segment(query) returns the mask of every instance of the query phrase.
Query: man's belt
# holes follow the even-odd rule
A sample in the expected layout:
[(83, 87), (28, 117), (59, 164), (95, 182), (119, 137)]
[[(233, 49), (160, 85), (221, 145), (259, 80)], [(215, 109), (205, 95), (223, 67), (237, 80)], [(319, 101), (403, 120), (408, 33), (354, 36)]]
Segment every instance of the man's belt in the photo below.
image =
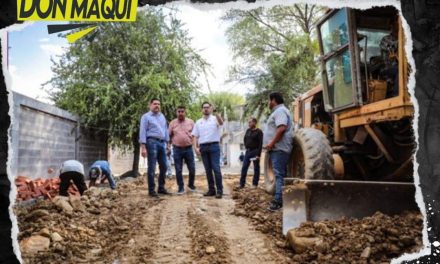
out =
[(183, 147), (179, 146), (173, 145), (174, 148), (182, 149), (186, 149), (192, 147), (192, 145), (184, 146)]
[(246, 151), (252, 151), (259, 150), (259, 148), (246, 148)]
[(219, 144), (219, 142), (208, 142), (206, 143), (200, 144), (200, 146), (207, 146), (217, 144)]
[(162, 142), (166, 142), (164, 141), (166, 140), (155, 137), (147, 137), (147, 141), (148, 139), (152, 139)]

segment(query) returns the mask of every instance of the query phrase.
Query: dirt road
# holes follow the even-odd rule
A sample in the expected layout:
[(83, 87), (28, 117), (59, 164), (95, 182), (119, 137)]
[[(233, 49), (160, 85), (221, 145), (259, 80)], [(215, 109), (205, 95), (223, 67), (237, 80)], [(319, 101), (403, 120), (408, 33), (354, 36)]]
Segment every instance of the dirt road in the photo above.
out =
[[(253, 229), (246, 218), (233, 215), (234, 203), (230, 194), (230, 187), (226, 184), (224, 199), (207, 198), (202, 195), (204, 189), (201, 188), (195, 192), (179, 196), (175, 195), (162, 197), (160, 203), (148, 209), (142, 218), (139, 229), (133, 238), (132, 247), (125, 248), (125, 252), (120, 252), (119, 257), (114, 263), (137, 263), (142, 262), (151, 263), (276, 263), (284, 262), (285, 258), (277, 253), (272, 247), (274, 246), (264, 235)], [(204, 186), (204, 179), (200, 178), (197, 185)], [(169, 186), (168, 190), (176, 191), (173, 187)], [(147, 254), (142, 254), (148, 245)], [(129, 195), (126, 200), (131, 200)]]
[[(75, 208), (69, 212), (49, 200), (42, 201), (31, 207), (16, 208), (20, 232), (18, 237), (22, 251), (24, 263), (112, 263), (117, 264), (136, 263), (322, 263), (331, 260), (342, 263), (344, 259), (351, 263), (367, 263), (368, 258), (375, 262), (384, 263), (404, 252), (413, 252), (421, 247), (421, 233), (422, 219), (420, 215), (413, 214), (391, 217), (379, 214), (359, 220), (324, 221), (320, 223), (305, 223), (301, 230), (308, 234), (321, 237), (323, 243), (311, 246), (304, 252), (293, 252), (281, 232), (281, 211), (273, 213), (267, 211), (267, 205), (272, 197), (261, 189), (248, 189), (231, 191), (237, 182), (237, 177), (224, 177), (225, 193), (222, 200), (211, 197), (202, 197), (207, 188), (205, 178), (201, 176), (196, 179), (197, 192), (180, 195), (173, 195), (149, 198), (145, 178), (133, 179), (119, 182), (118, 191), (112, 191), (108, 188), (96, 188), (89, 190), (83, 197), (68, 201)], [(175, 180), (167, 180), (167, 190), (176, 193)]]
[[(196, 184), (200, 188), (195, 192), (182, 195), (163, 196), (159, 199), (148, 197), (145, 178), (120, 182), (117, 193), (105, 188), (92, 189), (80, 199), (86, 209), (66, 213), (49, 201), (38, 202), (35, 206), (15, 209), (18, 216), (23, 259), (25, 263), (115, 263), (276, 263), (285, 263), (285, 258), (274, 250), (273, 241), (260, 232), (255, 230), (246, 218), (232, 214), (235, 204), (230, 194), (231, 187), (225, 184), (225, 193), (223, 199), (219, 199), (203, 197), (205, 177), (197, 177)], [(47, 248), (37, 253), (23, 250), (26, 240), (31, 237), (42, 239), (40, 235), (50, 237), (51, 243)], [(168, 191), (176, 192), (174, 180), (167, 180)], [(51, 237), (54, 232), (63, 238), (59, 241), (53, 241)]]

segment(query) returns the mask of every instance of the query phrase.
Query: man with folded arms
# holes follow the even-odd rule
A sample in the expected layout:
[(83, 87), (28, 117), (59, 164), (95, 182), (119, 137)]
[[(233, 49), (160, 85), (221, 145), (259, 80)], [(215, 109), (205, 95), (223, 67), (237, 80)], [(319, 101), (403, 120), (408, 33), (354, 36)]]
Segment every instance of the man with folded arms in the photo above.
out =
[(260, 129), (256, 127), (257, 122), (257, 118), (250, 118), (249, 123), (248, 121), (249, 127), (245, 134), (244, 140), (244, 144), (246, 149), (246, 152), (243, 158), (243, 163), (241, 173), (240, 183), (239, 188), (244, 188), (246, 183), (246, 178), (249, 166), (252, 161), (254, 165), (254, 172), (252, 184), (252, 187), (255, 188), (258, 186), (260, 174), (260, 158), (262, 150), (263, 138), (263, 133)]
[(169, 127), (169, 133), (171, 141), (173, 148), (173, 153), (174, 163), (176, 175), (176, 179), (178, 186), (178, 194), (184, 194), (185, 190), (182, 172), (183, 166), (183, 160), (186, 164), (189, 172), (188, 187), (189, 191), (195, 191), (194, 181), (195, 179), (195, 164), (194, 155), (192, 147), (192, 131), (194, 127), (194, 121), (186, 117), (186, 110), (185, 106), (179, 106), (176, 111), (177, 118), (171, 121)]
[[(167, 122), (164, 116), (160, 111), (160, 100), (156, 98), (150, 99), (150, 111), (144, 114), (141, 119), (140, 126), (139, 141), (141, 145), (141, 154), (143, 158), (148, 157), (148, 169), (147, 174), (149, 194), (152, 197), (158, 197), (158, 194), (169, 194), (165, 188), (165, 176), (167, 169), (167, 165), (166, 148), (169, 137), (167, 125)], [(155, 182), (154, 178), (155, 172), (156, 162), (160, 163), (159, 164), (158, 192), (155, 191)]]
[[(194, 138), (193, 143), (197, 155), (201, 155), (206, 174), (209, 190), (203, 196), (215, 196), (219, 199), (222, 198), (223, 191), (222, 178), (220, 167), (220, 144), (219, 146), (221, 127), (223, 124), (223, 120), (218, 113), (215, 116), (211, 115), (212, 111), (212, 105), (208, 102), (204, 102), (202, 105), (203, 117), (197, 121), (192, 132)], [(213, 171), (215, 176), (214, 180)]]

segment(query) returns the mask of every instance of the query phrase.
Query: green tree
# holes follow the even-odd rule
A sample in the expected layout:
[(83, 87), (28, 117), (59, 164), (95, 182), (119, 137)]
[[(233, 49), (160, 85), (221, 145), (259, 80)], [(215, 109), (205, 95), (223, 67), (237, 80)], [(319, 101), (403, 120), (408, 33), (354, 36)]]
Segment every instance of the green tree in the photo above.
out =
[(221, 91), (223, 92), (211, 92), (211, 93), (199, 96), (190, 106), (187, 111), (188, 117), (195, 120), (199, 119), (202, 115), (202, 108), (201, 110), (202, 103), (206, 101), (211, 103), (216, 110), (224, 117), (224, 111), (226, 108), (226, 114), (229, 120), (240, 120), (240, 114), (235, 107), (245, 104), (245, 99), (242, 95), (235, 93)]
[(267, 110), (267, 104), (268, 94), (273, 91), (279, 91), (284, 95), (286, 103), (290, 104), (295, 97), (314, 86), (317, 82), (316, 77), (319, 70), (314, 60), (318, 51), (316, 41), (312, 40), (314, 35), (313, 25), (323, 11), (321, 7), (305, 4), (296, 4), (292, 6), (276, 6), (270, 9), (260, 8), (245, 11), (241, 10), (231, 10), (222, 18), (232, 23), (227, 30), (227, 37), (234, 56), (234, 64), (230, 70), (230, 80), (242, 83), (252, 83), (255, 89), (246, 95), (246, 114), (255, 114), (259, 116)]
[(75, 113), (82, 117), (83, 125), (87, 127), (96, 127), (108, 135), (111, 144), (127, 149), (130, 145), (134, 152), (133, 173), (138, 174), (139, 154), (138, 134), (141, 115), (149, 110), (149, 100), (154, 97), (160, 98), (162, 106), (162, 111), (169, 120), (175, 116), (175, 107), (180, 104), (188, 105), (197, 94), (199, 87), (197, 80), (199, 73), (203, 73), (208, 65), (190, 46), (190, 40), (180, 21), (171, 13), (165, 16), (160, 9), (150, 8), (137, 14), (137, 21), (133, 23), (100, 23), (93, 41), (80, 40), (69, 46), (68, 51), (53, 66), (54, 77), (49, 82), (53, 87), (50, 92), (51, 97), (57, 106)]

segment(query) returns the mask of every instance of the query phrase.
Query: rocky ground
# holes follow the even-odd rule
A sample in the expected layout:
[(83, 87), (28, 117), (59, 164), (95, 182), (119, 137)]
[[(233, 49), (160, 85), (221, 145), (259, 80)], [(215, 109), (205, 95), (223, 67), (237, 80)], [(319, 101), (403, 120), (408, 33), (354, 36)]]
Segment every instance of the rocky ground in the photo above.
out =
[(407, 212), (401, 215), (392, 217), (380, 213), (361, 219), (344, 219), (337, 221), (323, 221), (314, 223), (310, 222), (303, 223), (301, 227), (290, 233), (286, 239), (282, 234), (282, 211), (271, 213), (266, 209), (272, 197), (260, 189), (246, 189), (242, 190), (235, 188), (232, 195), (236, 202), (235, 215), (243, 216), (249, 219), (255, 228), (273, 239), (278, 247), (278, 251), (291, 259), (291, 263), (389, 263), (391, 259), (406, 253), (418, 251), (422, 246), (422, 238), (423, 216), (416, 212)]
[[(232, 188), (236, 183), (236, 177), (225, 177), (225, 194), (223, 199), (208, 198), (201, 196), (205, 189), (205, 180), (203, 176), (197, 178), (196, 186), (200, 186), (196, 192), (183, 195), (163, 196), (159, 199), (149, 198), (144, 177), (140, 179), (120, 182), (116, 192), (106, 188), (92, 188), (82, 198), (74, 197), (68, 199), (56, 198), (52, 201), (41, 201), (32, 206), (20, 207), (15, 208), (19, 223), (20, 232), (18, 237), (24, 263), (254, 263), (377, 263), (386, 262), (404, 252), (411, 252), (421, 247), (421, 235), (422, 219), (420, 215), (411, 213), (397, 217), (390, 217), (380, 214), (360, 220), (325, 221), (318, 223), (306, 223), (290, 237), (292, 244), (281, 234), (281, 212), (272, 213), (266, 210), (271, 197), (260, 189), (251, 189), (237, 190)], [(167, 183), (168, 189), (175, 192), (175, 183), (173, 179)], [(290, 244), (295, 245), (294, 251)]]
[[(232, 214), (235, 205), (227, 188), (223, 200), (203, 197), (205, 181), (204, 176), (196, 180), (196, 186), (202, 186), (194, 193), (188, 193), (182, 196), (175, 195), (163, 196), (159, 199), (148, 198), (145, 180), (141, 179), (130, 182), (119, 182), (118, 191), (112, 191), (107, 188), (93, 188), (80, 198), (63, 199), (57, 198), (53, 201), (42, 201), (31, 207), (16, 208), (20, 231), (19, 240), (24, 263), (282, 263), (286, 262), (285, 256), (274, 250), (271, 240), (252, 228), (247, 219)], [(176, 192), (174, 180), (168, 183), (168, 190)]]

